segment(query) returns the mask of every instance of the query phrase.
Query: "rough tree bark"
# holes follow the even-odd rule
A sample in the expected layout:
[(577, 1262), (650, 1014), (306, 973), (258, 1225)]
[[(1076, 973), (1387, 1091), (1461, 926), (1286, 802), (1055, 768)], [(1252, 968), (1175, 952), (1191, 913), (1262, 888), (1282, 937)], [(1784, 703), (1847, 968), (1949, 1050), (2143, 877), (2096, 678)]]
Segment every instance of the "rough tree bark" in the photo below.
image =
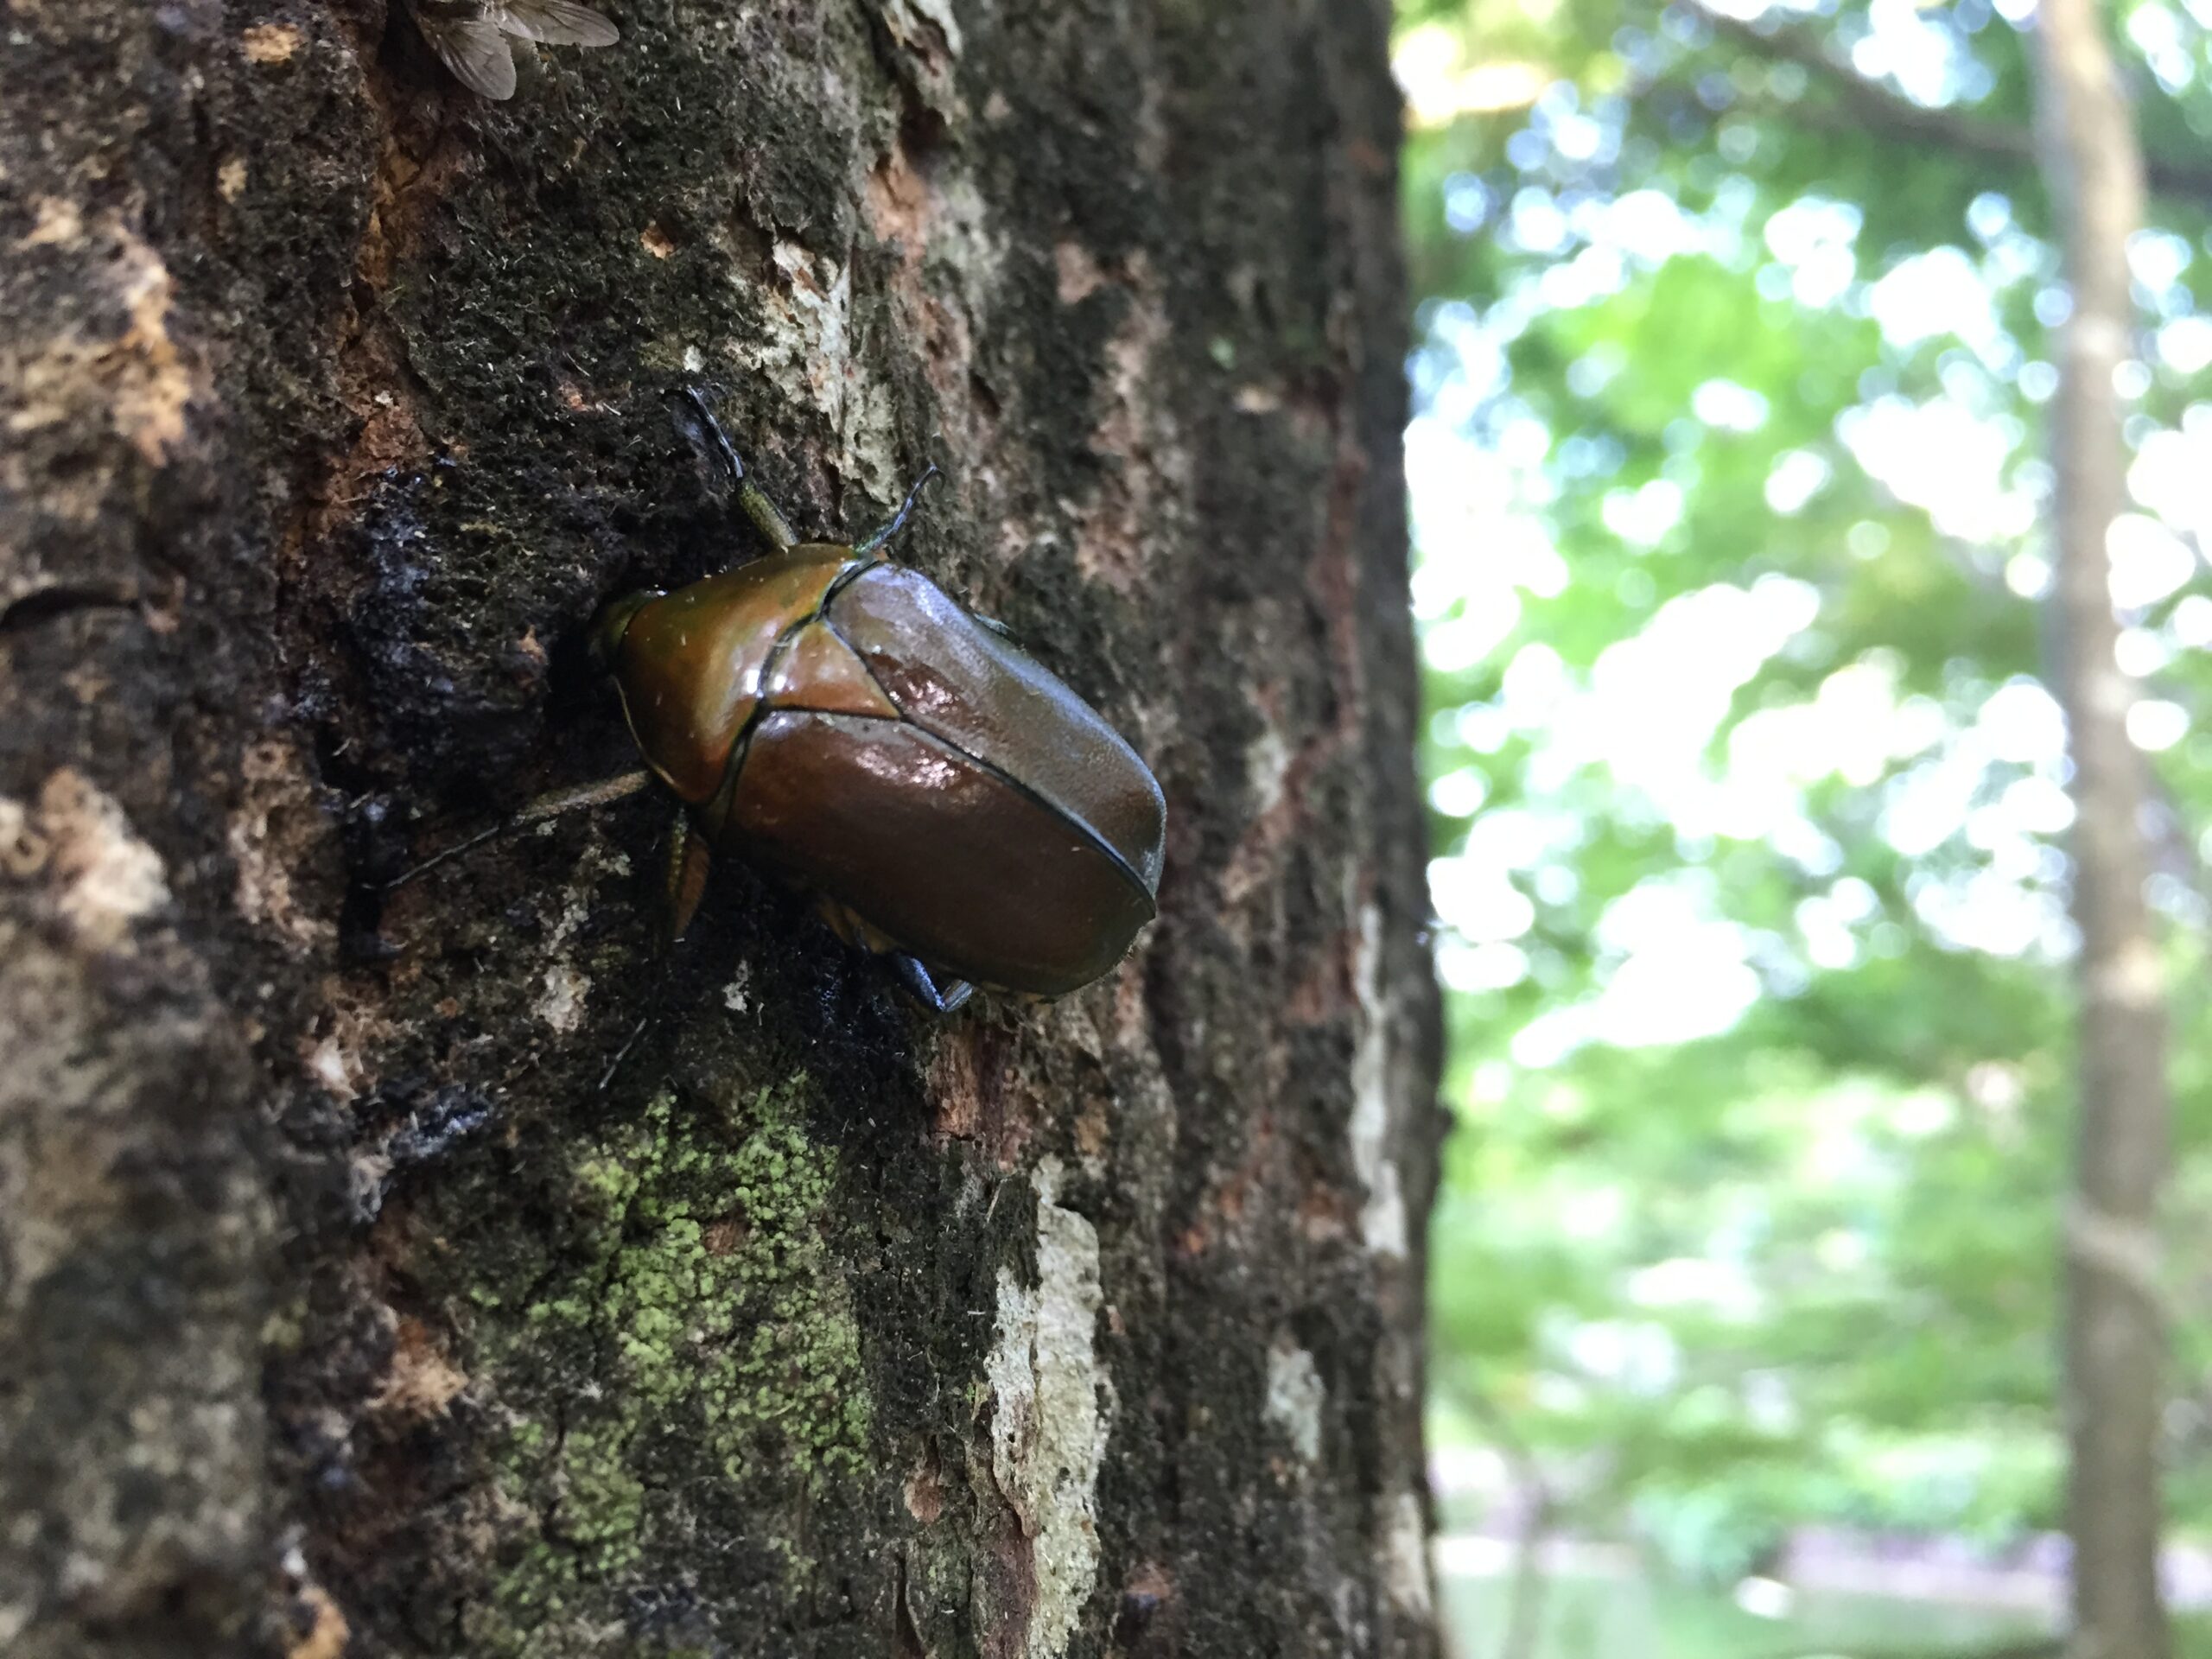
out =
[[(1074, 1655), (1431, 1654), (1419, 1438), (1421, 1225), (1433, 1179), (1434, 1010), (1424, 961), (1399, 457), (1402, 325), (1384, 6), (1308, 0), (990, 6), (979, 0), (613, 0), (619, 48), (546, 52), (510, 105), (461, 92), (381, 0), (10, 0), (0, 42), (0, 1645), (12, 1655)], [(780, 890), (725, 865), (693, 936), (664, 963), (652, 940), (657, 813), (636, 803), (496, 844), (380, 899), (378, 871), (534, 790), (621, 768), (626, 740), (575, 649), (582, 622), (614, 592), (694, 576), (753, 543), (707, 503), (664, 399), (690, 379), (721, 386), (730, 426), (798, 525), (849, 533), (879, 523), (927, 458), (950, 474), (901, 554), (1021, 633), (1154, 761), (1171, 804), (1164, 915), (1116, 976), (1055, 1005), (925, 1020)]]
[(2036, 20), (2039, 137), (2055, 204), (2073, 311), (2060, 333), (2061, 380), (2053, 415), (2056, 574), (2051, 608), (2058, 692), (2067, 714), (2075, 804), (2073, 912), (2080, 934), (2079, 1099), (2075, 1181), (2065, 1230), (2065, 1395), (2069, 1442), (2068, 1522), (2074, 1546), (2072, 1650), (2078, 1659), (2164, 1659), (2171, 1643), (2158, 1588), (2160, 1428), (2166, 1392), (2156, 1220), (2169, 1149), (2164, 974), (2144, 887), (2152, 868), (2144, 826), (2150, 794), (2146, 762), (2126, 730), (2137, 688), (2119, 664), (2107, 537), (2129, 500), (2118, 370), (2134, 355), (2135, 316), (2126, 245), (2143, 221), (2144, 168), (2133, 118), (2093, 0), (2044, 0)]

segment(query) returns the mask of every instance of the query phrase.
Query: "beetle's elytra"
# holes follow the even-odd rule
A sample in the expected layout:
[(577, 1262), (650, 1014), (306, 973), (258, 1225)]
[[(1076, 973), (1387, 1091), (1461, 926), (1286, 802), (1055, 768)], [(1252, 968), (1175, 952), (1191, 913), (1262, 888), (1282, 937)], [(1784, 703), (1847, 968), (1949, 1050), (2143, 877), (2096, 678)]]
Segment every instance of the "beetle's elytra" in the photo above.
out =
[(679, 801), (667, 874), (671, 938), (681, 934), (701, 896), (711, 852), (745, 856), (810, 889), (842, 938), (891, 957), (917, 995), (947, 1012), (967, 997), (969, 984), (1046, 997), (1070, 992), (1109, 973), (1154, 913), (1164, 850), (1165, 799), (1147, 765), (1096, 712), (991, 623), (976, 617), (918, 571), (893, 563), (880, 551), (913, 506), (858, 546), (798, 541), (693, 391), (688, 398), (735, 483), (739, 503), (774, 546), (770, 554), (674, 591), (632, 594), (607, 606), (593, 627), (592, 657), (612, 678), (648, 771), (544, 798), (523, 810), (521, 822), (620, 797), (657, 778)]

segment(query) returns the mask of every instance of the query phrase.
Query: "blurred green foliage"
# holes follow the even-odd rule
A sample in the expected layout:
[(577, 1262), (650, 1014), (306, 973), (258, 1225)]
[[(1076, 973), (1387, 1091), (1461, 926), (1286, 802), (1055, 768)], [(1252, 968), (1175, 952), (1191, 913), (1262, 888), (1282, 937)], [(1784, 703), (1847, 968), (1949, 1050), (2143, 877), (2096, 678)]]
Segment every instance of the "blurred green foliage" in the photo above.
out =
[[(1545, 1605), (1540, 1646), (1531, 1659), (1950, 1659), (2014, 1648), (2043, 1634), (2040, 1622), (2020, 1615), (1961, 1609), (1926, 1610), (1868, 1597), (1808, 1596), (1783, 1618), (1760, 1618), (1739, 1610), (1726, 1596), (1692, 1586), (1563, 1576), (1554, 1583)], [(1502, 1589), (1492, 1582), (1460, 1580), (1446, 1590), (1446, 1618), (1456, 1629), (1489, 1630), (1502, 1622)]]
[[(2072, 1103), (2063, 760), (2040, 679), (2038, 594), (2047, 584), (2049, 325), (2064, 313), (2041, 183), (2009, 144), (2029, 121), (2019, 5), (1837, 0), (1741, 25), (1639, 0), (1403, 0), (1397, 65), (1413, 109), (1403, 191), (1420, 314), (1408, 461), (1417, 531), (1440, 965), (1448, 984), (1453, 1136), (1433, 1235), (1433, 1381), (1440, 1440), (1485, 1441), (1502, 1420), (1582, 1529), (1633, 1527), (1681, 1565), (1722, 1579), (1746, 1570), (1794, 1523), (1815, 1520), (2010, 1539), (2059, 1520), (2056, 1272)], [(2130, 430), (2141, 512), (2122, 557), (2128, 658), (2157, 704), (2141, 734), (2159, 775), (2158, 905), (2173, 977), (2177, 1125), (2167, 1279), (2175, 1332), (2170, 1503), (2183, 1530), (2211, 1525), (2212, 1020), (2206, 1020), (2204, 832), (2212, 823), (2212, 584), (2203, 563), (2212, 519), (2212, 57), (2202, 0), (2137, 0), (2113, 11), (2152, 149), (2208, 182), (2161, 193), (2135, 260), (2146, 333)]]

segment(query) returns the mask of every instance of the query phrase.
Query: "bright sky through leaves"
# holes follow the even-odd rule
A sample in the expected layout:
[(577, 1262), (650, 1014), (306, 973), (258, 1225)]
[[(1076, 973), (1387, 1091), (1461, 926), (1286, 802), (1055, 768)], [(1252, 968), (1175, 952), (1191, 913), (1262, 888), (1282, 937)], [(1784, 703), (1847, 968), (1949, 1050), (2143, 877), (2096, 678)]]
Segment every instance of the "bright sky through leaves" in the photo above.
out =
[[(2022, 458), (2027, 435), (1999, 378), (2018, 381), (2028, 361), (1996, 316), (1995, 296), (2031, 283), (2039, 311), (2060, 309), (2045, 249), (2015, 227), (2001, 196), (1978, 198), (1968, 218), (1980, 246), (1941, 246), (1897, 260), (1872, 281), (1855, 270), (1856, 212), (1808, 198), (1774, 213), (1755, 242), (1727, 207), (1696, 216), (1648, 188), (1570, 217), (1546, 191), (1516, 194), (1498, 231), (1522, 250), (1567, 257), (1505, 294), (1486, 319), (1444, 315), (1433, 331), (1427, 405), (1408, 432), (1408, 471), (1421, 560), (1415, 590), (1431, 664), (1452, 672), (1487, 658), (1514, 630), (1524, 594), (1556, 598), (1567, 579), (1544, 515), (1560, 486), (1555, 432), (1531, 413), (1510, 414), (1493, 437), (1469, 431), (1465, 413), (1484, 398), (1510, 405), (1503, 351), (1532, 311), (1617, 293), (1634, 272), (1686, 252), (1715, 251), (1798, 307), (1871, 317), (1893, 350), (1955, 340), (1972, 354), (1945, 365), (1941, 391), (1921, 398), (1890, 392), (1842, 410), (1834, 434), (1852, 463), (1947, 536), (1986, 546), (2030, 539), (2049, 492), (2047, 470)], [(1717, 585), (1669, 601), (1640, 633), (1606, 647), (1586, 677), (1569, 677), (1541, 639), (1515, 648), (1503, 672), (1499, 730), (1541, 738), (1545, 771), (1598, 767), (1680, 830), (1794, 845), (1808, 874), (1821, 874), (1825, 848), (1802, 810), (1806, 788), (1828, 776), (1868, 787), (1896, 760), (1914, 762), (1893, 787), (1883, 829), (1898, 852), (1916, 856), (1962, 834), (1991, 859), (1964, 887), (1930, 885), (1918, 901), (1923, 920), (1951, 941), (2005, 954), (2064, 952), (2068, 928), (2036, 842), (2063, 830), (2063, 722), (2040, 688), (2007, 686), (1962, 730), (1862, 663), (1840, 666), (1807, 706), (1753, 717), (1714, 765), (1707, 757), (1737, 692), (1816, 619), (1817, 596), (1802, 585), (1771, 578), (1745, 587)], [(1624, 912), (1663, 912), (1665, 925), (1611, 925), (1618, 961), (1592, 1010), (1548, 1014), (1530, 1063), (1573, 1035), (1623, 1044), (1723, 1031), (1758, 997), (1753, 940), (1675, 884), (1620, 901)], [(2185, 536), (2212, 525), (2212, 407), (2143, 447), (2130, 482), (2149, 512), (2115, 528), (2115, 601), (2138, 610), (2169, 597), (2196, 575), (2201, 561)], [(1528, 931), (1534, 911), (1505, 872), (1545, 868), (1523, 829), (1477, 825), (1462, 854), (1439, 860), (1431, 880), (1439, 916), (1458, 938), (1443, 950), (1444, 972), (1462, 988), (1498, 988), (1522, 958), (1503, 946)], [(1949, 100), (1972, 73), (1910, 3), (1876, 4), (1855, 63), (1932, 105)], [(1626, 543), (1659, 551), (1680, 529), (1681, 488), (1665, 477), (1604, 497), (1604, 524)], [(1766, 401), (1754, 390), (1718, 377), (1697, 386), (1686, 414), (1709, 431), (1754, 433), (1766, 422)], [(1834, 475), (1830, 458), (1801, 448), (1777, 456), (1764, 496), (1777, 514), (1799, 512)], [(2152, 234), (2133, 263), (2154, 295), (2173, 289), (2194, 257), (2181, 238)], [(2176, 372), (2195, 373), (2212, 351), (2212, 321), (2190, 313), (2156, 337), (2179, 347)], [(1467, 817), (1482, 799), (1478, 771), (1447, 772), (1431, 788), (1438, 811)], [(2147, 748), (2171, 748), (2188, 729), (2178, 704), (2152, 702), (2137, 736)], [(2017, 592), (2041, 594), (2048, 560), (2024, 548), (2006, 570)], [(1819, 946), (1835, 966), (1845, 946), (1833, 905), (1815, 906)], [(1990, 760), (2031, 769), (1980, 806)], [(1584, 156), (1611, 142), (1595, 120), (1565, 118)], [(1423, 95), (1420, 40), (1400, 57), (1409, 96)], [(2146, 666), (2185, 643), (2146, 631)], [(1476, 210), (1463, 200), (1455, 228), (1478, 230)], [(2021, 391), (2038, 402), (2050, 383), (2034, 374)], [(1504, 840), (1531, 861), (1500, 861)]]

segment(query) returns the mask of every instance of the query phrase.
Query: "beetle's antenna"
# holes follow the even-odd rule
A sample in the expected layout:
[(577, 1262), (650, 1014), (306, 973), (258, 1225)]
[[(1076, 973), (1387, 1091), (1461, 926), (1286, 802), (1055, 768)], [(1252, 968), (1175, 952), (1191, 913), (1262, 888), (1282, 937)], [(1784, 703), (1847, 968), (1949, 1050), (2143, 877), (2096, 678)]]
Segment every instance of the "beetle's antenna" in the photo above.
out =
[(798, 538), (775, 505), (750, 478), (737, 451), (726, 435), (701, 391), (696, 386), (684, 388), (682, 395), (696, 416), (727, 469), (740, 507), (779, 552), (796, 545)]
[(383, 884), (385, 892), (409, 884), (429, 870), (484, 843), (567, 812), (612, 803), (643, 791), (653, 782), (653, 773), (642, 770), (534, 798), (508, 817), (416, 865)]
[(855, 552), (862, 556), (877, 551), (903, 528), (917, 505), (925, 486), (943, 474), (933, 461), (912, 486), (893, 518), (887, 524), (855, 546)]
[(600, 1093), (608, 1091), (629, 1056), (666, 1011), (668, 987), (675, 968), (673, 940), (664, 938), (657, 952), (658, 966), (652, 986), (644, 997), (646, 1010), (606, 1066), (598, 1084)]

